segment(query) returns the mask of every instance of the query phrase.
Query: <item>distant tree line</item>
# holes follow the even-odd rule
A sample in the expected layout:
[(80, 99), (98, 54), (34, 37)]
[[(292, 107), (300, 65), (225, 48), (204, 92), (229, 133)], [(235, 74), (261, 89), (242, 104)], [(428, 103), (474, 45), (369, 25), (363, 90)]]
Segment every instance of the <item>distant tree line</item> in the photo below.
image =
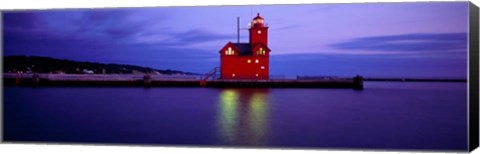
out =
[(175, 74), (183, 74), (190, 75), (194, 73), (180, 71), (167, 69), (168, 70), (163, 70), (155, 69), (148, 67), (144, 67), (132, 65), (116, 64), (108, 64), (88, 62), (81, 62), (69, 60), (50, 58), (51, 57), (28, 56), (7, 56), (3, 58), (3, 67), (4, 73), (12, 72), (37, 73), (54, 73), (77, 74), (81, 74), (85, 73), (92, 74), (121, 74), (144, 73), (158, 73), (170, 75)]

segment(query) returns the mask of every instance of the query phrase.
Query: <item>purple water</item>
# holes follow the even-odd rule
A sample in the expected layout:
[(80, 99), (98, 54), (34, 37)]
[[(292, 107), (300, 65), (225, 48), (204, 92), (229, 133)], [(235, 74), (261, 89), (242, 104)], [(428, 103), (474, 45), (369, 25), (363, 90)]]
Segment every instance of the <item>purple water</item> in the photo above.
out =
[(178, 145), (235, 146), (283, 147), (300, 148), (370, 148), (393, 149), (442, 150), (467, 150), (467, 83), (378, 82), (365, 82), (365, 90), (359, 91), (348, 89), (227, 89), (205, 88), (124, 88), (72, 87), (4, 87), (4, 141), (87, 143)]

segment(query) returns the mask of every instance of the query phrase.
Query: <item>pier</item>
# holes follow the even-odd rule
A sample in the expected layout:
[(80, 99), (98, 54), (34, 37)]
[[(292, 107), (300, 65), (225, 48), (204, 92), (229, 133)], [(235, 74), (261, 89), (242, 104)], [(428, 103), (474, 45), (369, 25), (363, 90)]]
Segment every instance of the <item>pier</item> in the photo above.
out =
[(363, 78), (360, 76), (349, 78), (322, 79), (280, 79), (258, 80), (250, 80), (230, 79), (226, 80), (218, 79), (213, 79), (205, 80), (201, 77), (191, 76), (143, 75), (113, 75), (79, 74), (26, 74), (6, 73), (4, 76), (4, 85), (9, 86), (88, 86), (111, 87), (216, 87), (220, 88), (239, 87), (289, 88), (342, 88), (355, 89), (359, 90), (363, 89)]

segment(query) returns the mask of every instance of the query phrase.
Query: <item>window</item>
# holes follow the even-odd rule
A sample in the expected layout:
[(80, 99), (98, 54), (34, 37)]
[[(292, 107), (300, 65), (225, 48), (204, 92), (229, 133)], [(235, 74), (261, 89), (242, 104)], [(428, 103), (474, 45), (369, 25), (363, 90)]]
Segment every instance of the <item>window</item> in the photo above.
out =
[(258, 34), (261, 34), (261, 30), (258, 30)]
[(257, 72), (256, 77), (258, 77), (259, 76)]
[(259, 60), (257, 59), (256, 58), (255, 63), (259, 63)]
[(251, 63), (251, 60), (249, 59), (248, 58), (247, 63)]
[(232, 77), (235, 77), (235, 74), (232, 74)]
[(263, 66), (261, 66), (261, 69), (265, 69), (265, 67)]
[(228, 50), (225, 51), (225, 54), (228, 55), (234, 55), (235, 51), (234, 53), (234, 49), (233, 51), (231, 47), (229, 47)]
[(259, 48), (259, 50), (257, 50), (257, 55), (265, 55), (266, 52), (265, 51), (263, 48)]

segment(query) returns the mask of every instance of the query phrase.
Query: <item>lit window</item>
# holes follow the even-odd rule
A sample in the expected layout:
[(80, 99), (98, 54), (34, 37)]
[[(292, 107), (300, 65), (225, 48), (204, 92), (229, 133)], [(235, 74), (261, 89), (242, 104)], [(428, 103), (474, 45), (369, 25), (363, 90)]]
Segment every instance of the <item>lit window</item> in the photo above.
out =
[(265, 67), (263, 66), (261, 66), (261, 69), (265, 69)]
[(258, 77), (258, 74), (256, 74), (256, 77)]
[(256, 58), (255, 63), (259, 63), (259, 60), (257, 59)]
[(249, 59), (246, 61), (249, 63), (251, 63), (251, 60)]
[(233, 51), (231, 47), (229, 47), (228, 50), (226, 50), (225, 54), (228, 55), (233, 55), (234, 53), (234, 49)]
[(265, 55), (265, 50), (263, 48), (259, 48), (258, 52), (257, 50), (257, 55)]
[(235, 74), (232, 74), (232, 77), (235, 77)]
[(261, 30), (258, 30), (258, 34), (261, 34)]

